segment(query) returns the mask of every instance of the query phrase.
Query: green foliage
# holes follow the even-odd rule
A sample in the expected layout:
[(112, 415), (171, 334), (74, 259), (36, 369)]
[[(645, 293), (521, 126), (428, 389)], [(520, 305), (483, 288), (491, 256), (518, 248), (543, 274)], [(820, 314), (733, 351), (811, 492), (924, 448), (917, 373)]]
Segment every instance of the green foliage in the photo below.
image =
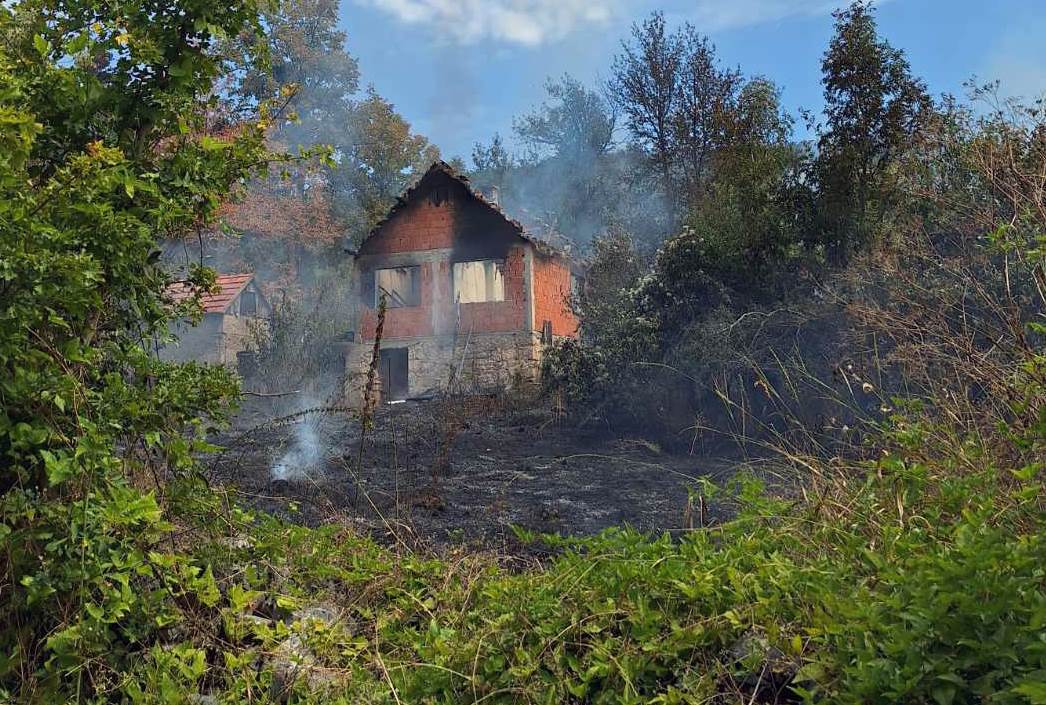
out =
[(900, 537), (891, 560), (877, 560), (876, 587), (830, 605), (836, 619), (824, 628), (825, 639), (845, 687), (839, 702), (865, 703), (932, 702), (944, 704), (985, 702), (1013, 703), (1036, 702), (1034, 686), (1042, 683), (1046, 647), (1040, 637), (1043, 624), (1042, 560), (1046, 549), (1040, 537), (1016, 538), (1007, 530), (989, 526), (988, 517), (970, 517), (939, 538), (940, 546), (931, 553), (913, 549), (911, 538)]
[[(333, 155), (323, 164), (321, 181), (312, 173), (293, 173), (293, 185), (259, 182), (251, 185), (252, 192), (263, 199), (292, 194), (306, 204), (311, 190), (323, 191), (326, 201), (305, 206), (315, 216), (316, 209), (325, 208), (339, 239), (346, 235), (358, 242), (383, 215), (406, 185), (439, 157), (439, 150), (423, 136), (418, 134), (389, 101), (378, 95), (372, 86), (361, 92), (358, 62), (348, 51), (346, 33), (339, 28), (337, 0), (287, 0), (261, 6), (262, 37), (238, 37), (225, 48), (234, 59), (237, 71), (229, 77), (236, 78), (223, 106), (232, 116), (252, 115), (257, 104), (277, 103), (282, 109), (273, 122), (270, 137), (277, 142), (304, 149), (326, 144)], [(303, 227), (290, 222), (280, 235), (287, 238)], [(259, 40), (265, 50), (266, 62), (257, 61)]]
[(338, 155), (335, 165), (327, 171), (336, 215), (348, 222), (351, 234), (357, 242), (381, 219), (404, 188), (439, 158), (439, 150), (423, 136), (415, 133), (404, 117), (396, 112), (392, 104), (370, 89), (365, 96), (356, 102), (348, 130), (342, 126), (340, 138), (332, 143)]
[(514, 131), (527, 151), (518, 159), (508, 153), (500, 137), (496, 134), (489, 145), (476, 144), (472, 156), (474, 169), (470, 177), (481, 190), (497, 187), (500, 203), (508, 213), (521, 218), (536, 232), (565, 237), (569, 243), (585, 245), (624, 209), (617, 200), (622, 188), (622, 166), (619, 154), (613, 153), (613, 136), (616, 118), (613, 110), (598, 92), (588, 89), (573, 77), (565, 75), (559, 79), (546, 81), (546, 101), (535, 110), (514, 120)]
[(879, 229), (897, 194), (892, 182), (893, 167), (932, 112), (932, 104), (921, 81), (911, 76), (908, 62), (903, 53), (878, 36), (871, 3), (859, 0), (836, 12), (835, 33), (822, 62), (822, 68), (827, 126), (820, 136), (816, 176), (821, 193), (821, 214), (825, 231), (824, 241), (836, 256), (845, 257), (854, 249), (866, 244), (879, 234)]
[(248, 176), (263, 157), (260, 130), (246, 124), (236, 140), (220, 141), (200, 134), (208, 104), (200, 100), (223, 70), (214, 49), (220, 37), (256, 30), (256, 11), (249, 2), (218, 9), (208, 3), (128, 4), (114, 16), (90, 2), (22, 3), (0, 10), (0, 33), (6, 40), (0, 54), (0, 285), (0, 453), (4, 468), (0, 483), (0, 548), (9, 582), (0, 599), (0, 683), (28, 701), (93, 700), (126, 685), (120, 674), (157, 631), (176, 621), (178, 600), (213, 600), (213, 577), (167, 545), (170, 533), (159, 494), (178, 494), (178, 482), (163, 487), (159, 477), (187, 477), (208, 422), (222, 419), (236, 384), (224, 370), (163, 365), (148, 354), (150, 340), (164, 336), (171, 307), (162, 294), (168, 281), (157, 265), (156, 239), (209, 220), (232, 183)]
[(618, 230), (594, 241), (584, 284), (572, 304), (582, 323), (580, 340), (567, 339), (558, 342), (547, 350), (541, 363), (545, 388), (562, 393), (573, 404), (588, 400), (618, 400), (641, 392), (647, 377), (641, 364), (649, 359), (658, 342), (657, 319), (640, 316), (633, 295), (633, 288), (643, 272), (644, 262), (630, 237)]
[(713, 44), (688, 22), (674, 32), (668, 31), (663, 13), (655, 12), (646, 21), (633, 26), (631, 40), (622, 44), (622, 53), (615, 58), (608, 88), (636, 146), (647, 156), (648, 164), (676, 215), (682, 217), (702, 205), (710, 185), (719, 179), (724, 167), (720, 162), (735, 149), (757, 145), (783, 145), (789, 137), (791, 121), (780, 108), (777, 88), (766, 78), (756, 77), (746, 81), (740, 70), (721, 67)]
[[(274, 3), (261, 6), (261, 19), (265, 34), (261, 47), (264, 52), (259, 58), (258, 36), (232, 37), (223, 50), (235, 62), (239, 75), (227, 104), (238, 113), (269, 101), (288, 102), (288, 121), (280, 125), (281, 138), (305, 144), (332, 144), (344, 128), (345, 114), (352, 110), (352, 99), (359, 89), (359, 62), (345, 51), (346, 34), (336, 26), (339, 3), (333, 0), (296, 0), (292, 2)], [(290, 112), (297, 116), (297, 120), (289, 119)]]
[(305, 399), (322, 399), (338, 388), (344, 373), (344, 361), (339, 342), (344, 342), (351, 315), (350, 276), (343, 267), (333, 267), (322, 272), (318, 281), (305, 297), (283, 297), (273, 302), (271, 315), (265, 326), (252, 330), (251, 342), (257, 353), (257, 374), (248, 380), (251, 385), (272, 384), (271, 392), (301, 391)]
[(587, 89), (573, 77), (565, 75), (558, 81), (549, 80), (546, 84), (546, 91), (550, 101), (542, 106), (540, 110), (515, 121), (514, 129), (523, 141), (534, 151), (546, 151), (568, 161), (584, 160), (607, 151), (611, 147), (616, 119), (600, 95)]
[[(1044, 604), (1042, 516), (1035, 503), (1011, 502), (1015, 488), (994, 471), (956, 479), (930, 472), (909, 488), (903, 513), (898, 508), (896, 463), (885, 459), (850, 496), (846, 511), (767, 498), (760, 483), (743, 478), (722, 489), (705, 482), (699, 492), (736, 505), (736, 518), (707, 529), (657, 538), (618, 528), (588, 539), (543, 538), (557, 553), (545, 566), (506, 571), (484, 555), (438, 559), (387, 550), (335, 526), (313, 530), (237, 513), (232, 519), (244, 540), (200, 544), (197, 559), (215, 567), (212, 574), (185, 574), (181, 580), (196, 580), (197, 619), (192, 632), (141, 656), (129, 692), (137, 702), (179, 702), (164, 696), (205, 687), (226, 702), (273, 702), (288, 688), (293, 702), (494, 702), (691, 703), (755, 698), (754, 674), (768, 682), (795, 677), (796, 693), (811, 702), (1033, 702), (1046, 657), (1041, 637)], [(935, 496), (962, 491), (962, 512), (939, 512)], [(280, 657), (294, 643), (300, 671), (288, 681)], [(321, 604), (331, 619), (312, 619), (303, 608)], [(201, 671), (201, 649), (217, 648)]]

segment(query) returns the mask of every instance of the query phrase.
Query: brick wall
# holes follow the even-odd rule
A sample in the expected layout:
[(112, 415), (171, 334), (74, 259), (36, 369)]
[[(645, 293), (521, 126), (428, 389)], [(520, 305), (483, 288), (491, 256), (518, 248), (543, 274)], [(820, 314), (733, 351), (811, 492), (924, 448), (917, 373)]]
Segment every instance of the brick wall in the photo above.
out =
[[(449, 250), (443, 260), (418, 263), (420, 280), (420, 306), (387, 309), (383, 337), (390, 338), (422, 337), (452, 333), (456, 330), (463, 332), (505, 332), (525, 329), (527, 324), (528, 303), (524, 267), (526, 244), (511, 247), (505, 258), (504, 274), (504, 301), (454, 304), (452, 267)], [(362, 340), (373, 340), (377, 322), (377, 311), (369, 305), (373, 302), (363, 301), (358, 332)], [(367, 270), (361, 271), (360, 276), (372, 276), (371, 269), (397, 265), (392, 263), (384, 264), (379, 257), (367, 257)]]
[[(459, 183), (438, 181), (430, 187), (447, 189), (450, 198), (437, 204), (428, 198), (425, 189), (399, 208), (361, 248), (357, 261), (359, 280), (371, 277), (374, 269), (390, 266), (418, 266), (420, 278), (420, 306), (388, 309), (383, 334), (384, 338), (409, 338), (451, 334), (455, 332), (505, 332), (526, 329), (529, 307), (524, 263), (527, 244), (517, 237), (512, 226), (499, 215), (471, 199)], [(462, 304), (456, 307), (453, 298), (452, 261), (504, 259), (505, 301)], [(373, 340), (377, 321), (373, 301), (364, 300), (362, 285), (358, 292), (360, 298), (359, 337), (362, 341)]]
[[(427, 262), (419, 263), (420, 289), (420, 306), (393, 308), (387, 308), (383, 337), (409, 337), (430, 336), (436, 334), (433, 316), (434, 297), (433, 279), (442, 274), (439, 263)], [(377, 322), (377, 311), (374, 307), (362, 308), (359, 325), (361, 337), (365, 340), (373, 340)], [(380, 260), (372, 260), (376, 268), (381, 266)], [(368, 272), (362, 272), (361, 276), (374, 276)], [(368, 300), (364, 305), (373, 305)]]
[(405, 206), (382, 226), (380, 233), (366, 241), (361, 249), (361, 255), (386, 254), (450, 248), (454, 245), (454, 226), (460, 206), (460, 201), (455, 198), (438, 205), (433, 204), (428, 198), (418, 198)]
[(571, 294), (571, 275), (568, 263), (558, 257), (534, 256), (534, 276), (535, 328), (540, 331), (544, 321), (551, 321), (554, 336), (575, 336), (577, 331), (578, 322), (569, 305), (569, 298)]
[(528, 304), (524, 269), (525, 255), (525, 245), (521, 244), (512, 248), (505, 259), (505, 265), (503, 270), (504, 284), (504, 301), (496, 302), (483, 302), (459, 304), (460, 318), (459, 330), (463, 333), (470, 331), (477, 332), (500, 332), (526, 329)]

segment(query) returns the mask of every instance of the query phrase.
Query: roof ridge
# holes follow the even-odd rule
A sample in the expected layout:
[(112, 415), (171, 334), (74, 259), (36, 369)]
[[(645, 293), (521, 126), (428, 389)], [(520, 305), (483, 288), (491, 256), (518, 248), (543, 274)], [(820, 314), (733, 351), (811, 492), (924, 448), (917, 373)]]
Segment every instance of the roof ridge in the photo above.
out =
[(451, 164), (442, 159), (438, 159), (431, 164), (426, 171), (401, 193), (383, 218), (376, 223), (360, 243), (360, 247), (373, 237), (401, 208), (407, 204), (423, 181), (432, 173), (442, 173), (463, 185), (469, 196), (480, 202), (512, 225), (519, 237), (549, 255), (568, 256), (562, 250), (530, 233), (522, 223), (508, 215), (498, 203), (493, 202), (472, 184), (467, 175), (463, 174)]

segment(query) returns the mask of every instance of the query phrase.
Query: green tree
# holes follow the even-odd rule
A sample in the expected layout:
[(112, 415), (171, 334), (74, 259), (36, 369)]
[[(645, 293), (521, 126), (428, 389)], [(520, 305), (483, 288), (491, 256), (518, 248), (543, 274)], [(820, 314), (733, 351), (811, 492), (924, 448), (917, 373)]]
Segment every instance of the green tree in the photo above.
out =
[(540, 214), (544, 221), (541, 225), (578, 243), (586, 243), (603, 231), (620, 189), (609, 159), (616, 119), (613, 109), (601, 95), (584, 87), (580, 82), (566, 74), (560, 79), (546, 81), (547, 100), (534, 111), (514, 121), (514, 131), (529, 151), (504, 197), (505, 202)]
[[(160, 478), (188, 478), (206, 419), (220, 420), (236, 384), (222, 369), (160, 364), (150, 352), (152, 338), (164, 335), (170, 315), (189, 314), (191, 305), (174, 311), (164, 295), (167, 279), (158, 265), (157, 240), (208, 223), (233, 183), (250, 176), (267, 158), (258, 124), (243, 124), (233, 139), (215, 139), (203, 129), (216, 100), (203, 98), (223, 75), (224, 60), (217, 50), (221, 37), (260, 33), (255, 3), (217, 5), (199, 0), (124, 3), (118, 8), (72, 0), (17, 3), (0, 8), (0, 215), (0, 552), (9, 581), (0, 595), (0, 697), (12, 693), (36, 702), (115, 700), (127, 683), (120, 675), (143, 653), (156, 627), (179, 622), (179, 595), (210, 602), (214, 595), (213, 577), (172, 548), (159, 494), (178, 492)], [(193, 280), (205, 287), (213, 274), (197, 270)]]
[(688, 23), (669, 34), (662, 14), (656, 13), (632, 29), (632, 40), (623, 44), (622, 53), (614, 59), (609, 91), (623, 114), (634, 145), (644, 152), (678, 223), (683, 220), (709, 196), (722, 162), (721, 153), (740, 145), (780, 143), (790, 133), (790, 121), (781, 113), (776, 87), (761, 77), (746, 81), (740, 70), (721, 66), (713, 44)]
[[(280, 120), (273, 122), (270, 137), (276, 144), (289, 148), (329, 146), (332, 158), (326, 165), (295, 169), (251, 185), (245, 202), (255, 210), (269, 203), (269, 220), (261, 230), (263, 234), (275, 231), (293, 242), (301, 229), (295, 221), (281, 222), (281, 214), (321, 208), (329, 213), (317, 237), (305, 237), (306, 243), (329, 245), (346, 234), (359, 240), (380, 218), (409, 181), (439, 156), (438, 150), (426, 138), (413, 132), (408, 122), (370, 86), (361, 94), (358, 61), (347, 51), (347, 34), (338, 28), (337, 0), (286, 0), (263, 12), (264, 40), (270, 59), (266, 64), (241, 60), (237, 62), (239, 80), (231, 94), (234, 104), (250, 109), (259, 101), (271, 100), (285, 106)], [(258, 38), (238, 39), (232, 44), (236, 55), (252, 50)], [(231, 223), (259, 222), (249, 214), (232, 213)], [(240, 107), (234, 114), (245, 114)]]
[(393, 105), (370, 88), (365, 98), (354, 105), (351, 121), (333, 143), (335, 164), (326, 171), (335, 215), (348, 224), (347, 232), (356, 239), (362, 238), (385, 213), (402, 190), (419, 174), (440, 157), (439, 149), (424, 137), (413, 132), (410, 125), (395, 109)]
[(922, 82), (912, 76), (909, 64), (903, 52), (879, 37), (871, 4), (859, 0), (835, 13), (835, 32), (822, 62), (826, 126), (819, 139), (817, 172), (827, 244), (837, 257), (874, 237), (896, 195), (891, 168), (931, 113), (932, 105)]
[[(337, 27), (339, 0), (293, 0), (266, 5), (261, 17), (265, 36), (237, 37), (229, 52), (237, 58), (237, 82), (232, 92), (241, 108), (253, 112), (254, 107), (267, 101), (283, 101), (289, 107), (273, 133), (277, 140), (292, 144), (331, 144), (345, 128), (346, 116), (353, 111), (355, 97), (359, 90), (359, 63), (346, 49), (347, 34)], [(263, 40), (268, 61), (258, 62), (254, 57), (256, 44)]]
[(728, 146), (736, 135), (731, 128), (738, 118), (738, 94), (744, 82), (740, 71), (719, 67), (712, 43), (689, 25), (685, 25), (676, 36), (683, 58), (679, 78), (677, 106), (672, 119), (672, 129), (677, 177), (677, 188), (685, 202), (692, 205), (699, 202), (713, 176), (713, 161), (717, 152)]
[(609, 86), (611, 94), (623, 113), (626, 125), (635, 141), (648, 155), (666, 193), (671, 191), (674, 183), (673, 172), (675, 157), (673, 133), (674, 117), (678, 108), (680, 75), (685, 62), (684, 49), (678, 36), (667, 33), (663, 13), (653, 13), (644, 23), (632, 25), (632, 43), (622, 42), (622, 53), (614, 58)]
[(550, 387), (562, 392), (572, 401), (584, 400), (616, 405), (625, 397), (635, 398), (646, 381), (641, 364), (656, 354), (657, 333), (655, 320), (641, 316), (635, 301), (635, 290), (649, 264), (638, 252), (631, 237), (617, 228), (592, 240), (584, 284), (571, 303), (581, 321), (580, 340), (563, 340), (550, 349), (543, 362), (544, 382)]
[(495, 133), (488, 146), (478, 142), (474, 144), (471, 158), (472, 162), (471, 177), (478, 187), (487, 188), (494, 186), (504, 190), (510, 172), (515, 166), (515, 161), (505, 146), (500, 134)]
[[(812, 193), (806, 181), (809, 165), (808, 151), (790, 142), (792, 120), (780, 109), (779, 90), (768, 79), (756, 78), (745, 85), (738, 94), (732, 113), (723, 126), (726, 136), (723, 144), (709, 159), (716, 178), (706, 187), (706, 194), (685, 217), (686, 231), (678, 237), (695, 240), (702, 246), (680, 250), (700, 254), (700, 259), (671, 265), (693, 271), (704, 270), (747, 296), (762, 300), (770, 299), (779, 294), (793, 260), (801, 254), (799, 247), (808, 225)], [(673, 285), (685, 281), (686, 277), (662, 277)]]
[(547, 101), (536, 111), (514, 121), (514, 130), (524, 143), (537, 154), (550, 154), (568, 162), (587, 161), (608, 151), (612, 146), (616, 117), (612, 109), (600, 95), (586, 88), (576, 79), (567, 74), (557, 81), (549, 79), (546, 84)]

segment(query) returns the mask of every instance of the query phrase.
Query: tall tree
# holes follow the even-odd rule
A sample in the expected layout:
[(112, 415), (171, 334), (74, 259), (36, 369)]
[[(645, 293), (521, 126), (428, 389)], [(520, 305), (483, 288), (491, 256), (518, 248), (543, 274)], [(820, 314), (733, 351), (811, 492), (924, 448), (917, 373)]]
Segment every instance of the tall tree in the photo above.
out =
[(725, 141), (729, 144), (750, 145), (754, 144), (769, 145), (783, 145), (790, 139), (793, 123), (793, 118), (784, 112), (780, 103), (780, 90), (774, 82), (764, 77), (754, 77), (745, 84), (738, 93), (731, 121), (726, 128), (728, 133)]
[(610, 105), (597, 93), (587, 89), (576, 79), (567, 74), (557, 81), (549, 79), (546, 83), (547, 101), (536, 111), (514, 121), (514, 130), (524, 143), (538, 154), (550, 155), (572, 162), (589, 160), (607, 152), (612, 145), (616, 116)]
[[(358, 239), (369, 230), (412, 177), (438, 156), (438, 150), (423, 137), (413, 132), (405, 119), (370, 87), (360, 95), (358, 61), (346, 50), (347, 35), (338, 28), (338, 0), (287, 0), (268, 10), (262, 18), (271, 71), (266, 66), (244, 65), (238, 74), (241, 78), (231, 92), (248, 109), (262, 99), (274, 99), (285, 105), (283, 113), (272, 125), (270, 139), (289, 148), (322, 144), (331, 147), (331, 159), (324, 165), (291, 169), (250, 185), (240, 203), (230, 205), (227, 222), (236, 228), (249, 225), (252, 234), (289, 240), (289, 244), (312, 248), (328, 246), (347, 236)], [(302, 227), (300, 213), (324, 211)], [(239, 39), (234, 46), (251, 49)]]
[(616, 117), (612, 108), (604, 98), (567, 74), (560, 79), (546, 81), (547, 100), (533, 112), (514, 121), (514, 129), (521, 142), (529, 148), (529, 156), (521, 166), (527, 182), (522, 192), (531, 203), (538, 201), (544, 204), (543, 225), (577, 243), (585, 243), (605, 228), (607, 210), (612, 203), (616, 185), (606, 160), (612, 144)]
[(488, 145), (476, 144), (473, 153), (473, 180), (479, 188), (498, 187), (502, 204), (510, 212), (536, 231), (553, 238), (560, 236), (576, 244), (585, 244), (606, 228), (608, 210), (615, 206), (616, 176), (611, 161), (616, 115), (612, 105), (598, 92), (588, 88), (570, 75), (546, 81), (546, 99), (533, 111), (514, 120), (514, 133), (526, 151), (520, 159), (510, 154), (500, 136), (496, 135)]
[(334, 212), (347, 226), (348, 235), (361, 238), (381, 217), (412, 177), (421, 172), (440, 156), (439, 150), (424, 137), (413, 132), (409, 123), (395, 110), (393, 105), (369, 88), (366, 97), (355, 104), (350, 122), (334, 142), (335, 164), (326, 171)]
[(708, 315), (709, 310), (723, 301), (765, 302), (778, 296), (791, 282), (792, 265), (801, 262), (801, 242), (811, 199), (810, 189), (806, 182), (807, 152), (788, 141), (789, 123), (780, 111), (775, 86), (762, 78), (750, 82), (739, 95), (738, 112), (725, 127), (732, 133), (730, 146), (718, 149), (711, 158), (715, 179), (709, 182), (702, 197), (685, 216), (681, 232), (669, 238), (658, 251), (653, 276), (647, 280), (641, 294), (649, 315), (656, 315), (667, 333), (673, 334)]
[[(267, 61), (263, 63), (251, 60), (252, 47), (240, 36), (229, 46), (233, 56), (247, 58), (238, 62), (238, 82), (231, 90), (244, 109), (253, 109), (261, 101), (277, 99), (288, 104), (283, 119), (275, 125), (277, 136), (281, 141), (306, 144), (329, 143), (343, 126), (346, 115), (351, 113), (359, 86), (358, 62), (346, 49), (346, 34), (337, 27), (339, 0), (293, 0), (286, 2), (272, 3), (262, 17)], [(255, 43), (259, 40), (253, 37), (249, 42)]]
[(730, 127), (733, 122), (739, 90), (744, 83), (740, 71), (720, 68), (716, 59), (714, 45), (689, 25), (685, 25), (676, 37), (683, 57), (672, 120), (672, 131), (675, 159), (679, 166), (678, 186), (688, 203), (697, 203), (709, 179), (713, 156), (731, 140), (732, 135)]
[(930, 114), (932, 104), (923, 83), (913, 76), (904, 52), (880, 38), (870, 2), (860, 0), (835, 13), (835, 32), (822, 61), (826, 126), (819, 139), (818, 173), (827, 238), (832, 249), (842, 255), (849, 247), (871, 239), (887, 210), (893, 191), (888, 171)]
[(744, 135), (737, 131), (742, 111), (750, 109), (740, 104), (746, 83), (740, 70), (721, 67), (713, 44), (688, 23), (669, 34), (662, 14), (655, 13), (644, 22), (633, 26), (631, 42), (623, 43), (623, 50), (614, 60), (610, 92), (622, 112), (634, 143), (647, 154), (662, 188), (679, 219), (698, 206), (707, 193), (713, 179), (717, 153), (743, 140), (755, 138), (755, 134)]
[(508, 151), (500, 134), (495, 133), (489, 144), (475, 143), (473, 149), (471, 157), (472, 162), (471, 177), (479, 187), (484, 188), (495, 186), (501, 189), (505, 188), (509, 175), (515, 164), (513, 157)]
[(649, 155), (660, 176), (665, 191), (671, 190), (674, 157), (673, 142), (673, 120), (677, 107), (680, 73), (685, 60), (684, 49), (678, 37), (667, 33), (663, 13), (657, 12), (643, 22), (632, 26), (632, 43), (622, 41), (622, 53), (614, 58), (612, 69), (613, 76), (609, 84), (611, 94), (624, 114), (626, 125), (634, 138)]

